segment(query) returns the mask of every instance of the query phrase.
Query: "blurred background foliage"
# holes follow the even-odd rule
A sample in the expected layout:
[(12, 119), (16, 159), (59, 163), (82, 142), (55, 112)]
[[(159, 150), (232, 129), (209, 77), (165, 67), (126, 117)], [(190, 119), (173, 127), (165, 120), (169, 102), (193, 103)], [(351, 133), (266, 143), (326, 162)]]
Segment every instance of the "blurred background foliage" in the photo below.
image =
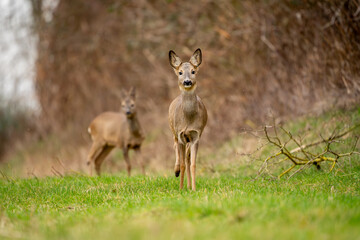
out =
[[(310, 113), (318, 114), (333, 108), (350, 108), (360, 102), (360, 3), (355, 0), (262, 0), (254, 1), (208, 0), (192, 1), (136, 0), (132, 1), (118, 0), (92, 0), (60, 1), (54, 10), (52, 20), (48, 22), (44, 17), (42, 0), (31, 0), (34, 20), (34, 30), (38, 37), (38, 56), (36, 64), (36, 93), (40, 107), (40, 114), (34, 121), (33, 138), (52, 144), (47, 139), (57, 138), (61, 142), (56, 149), (42, 145), (38, 152), (46, 153), (47, 159), (59, 159), (63, 162), (78, 163), (74, 168), (81, 166), (80, 162), (85, 160), (90, 141), (86, 132), (89, 122), (98, 114), (106, 110), (117, 111), (120, 107), (119, 90), (136, 86), (138, 93), (138, 110), (147, 138), (143, 151), (148, 163), (159, 166), (159, 162), (172, 166), (172, 141), (167, 121), (167, 111), (171, 100), (179, 94), (176, 78), (168, 62), (168, 52), (171, 48), (185, 61), (197, 47), (203, 50), (203, 62), (198, 77), (199, 84), (198, 92), (208, 109), (209, 120), (201, 143), (212, 148), (246, 128), (256, 128), (265, 122), (270, 115), (280, 120)], [(31, 155), (26, 159), (40, 159), (40, 153), (38, 157)], [(3, 131), (1, 135), (9, 135)]]

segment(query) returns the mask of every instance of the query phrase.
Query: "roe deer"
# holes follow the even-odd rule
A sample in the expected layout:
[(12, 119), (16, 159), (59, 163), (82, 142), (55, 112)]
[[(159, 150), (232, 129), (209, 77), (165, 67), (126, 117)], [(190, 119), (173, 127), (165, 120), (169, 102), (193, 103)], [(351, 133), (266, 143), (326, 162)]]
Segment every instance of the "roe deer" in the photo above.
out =
[[(133, 88), (126, 94), (122, 92), (122, 100), (121, 104), (122, 112), (105, 112), (97, 116), (91, 123), (88, 129), (93, 142), (88, 157), (88, 164), (90, 168), (90, 176), (95, 164), (95, 168), (97, 175), (100, 175), (101, 164), (114, 147), (122, 149), (125, 161), (126, 161), (128, 175), (130, 176), (131, 170), (131, 165), (128, 153), (130, 149), (134, 149), (137, 156), (140, 156), (140, 148), (144, 138), (142, 130), (136, 114), (135, 97), (135, 88)], [(143, 160), (139, 159), (143, 175), (145, 174)]]
[(188, 62), (184, 62), (176, 55), (174, 51), (169, 51), (169, 61), (175, 72), (178, 77), (178, 85), (181, 91), (181, 93), (171, 104), (169, 108), (169, 124), (174, 137), (174, 145), (176, 157), (175, 168), (175, 176), (178, 177), (180, 172), (180, 189), (182, 189), (183, 185), (185, 169), (185, 164), (186, 162), (187, 183), (187, 187), (190, 188), (190, 179), (192, 190), (196, 190), (195, 182), (196, 160), (199, 142), (201, 136), (207, 121), (207, 111), (200, 98), (196, 95), (195, 91), (197, 84), (195, 78), (202, 60), (202, 54), (200, 49), (197, 49), (193, 54)]

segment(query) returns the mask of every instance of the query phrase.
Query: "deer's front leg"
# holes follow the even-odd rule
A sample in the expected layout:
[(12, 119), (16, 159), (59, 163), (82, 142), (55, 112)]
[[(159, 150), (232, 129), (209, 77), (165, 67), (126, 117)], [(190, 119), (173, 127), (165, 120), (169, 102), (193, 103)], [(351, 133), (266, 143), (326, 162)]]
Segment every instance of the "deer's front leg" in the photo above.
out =
[(178, 143), (178, 146), (177, 146), (179, 158), (180, 164), (180, 189), (183, 189), (184, 176), (185, 172), (185, 145), (180, 143)]
[(191, 182), (190, 167), (190, 146), (188, 145), (186, 146), (185, 157), (186, 169), (187, 183), (187, 187), (189, 190), (191, 186)]
[(190, 150), (190, 160), (191, 164), (190, 166), (191, 174), (192, 186), (192, 190), (195, 191), (196, 189), (195, 181), (196, 167), (196, 160), (198, 148), (198, 141), (197, 141), (191, 145)]

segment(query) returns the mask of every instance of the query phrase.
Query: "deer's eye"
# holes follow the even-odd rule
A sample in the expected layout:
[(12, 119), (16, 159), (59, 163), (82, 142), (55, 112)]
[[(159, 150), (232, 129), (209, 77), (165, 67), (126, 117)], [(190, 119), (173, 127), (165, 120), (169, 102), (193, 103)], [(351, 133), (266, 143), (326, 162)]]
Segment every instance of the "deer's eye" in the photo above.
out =
[(195, 71), (194, 70), (190, 73), (195, 74)]
[(134, 107), (134, 104), (131, 104), (131, 107)]
[(184, 73), (180, 72), (179, 71), (179, 75), (182, 75)]

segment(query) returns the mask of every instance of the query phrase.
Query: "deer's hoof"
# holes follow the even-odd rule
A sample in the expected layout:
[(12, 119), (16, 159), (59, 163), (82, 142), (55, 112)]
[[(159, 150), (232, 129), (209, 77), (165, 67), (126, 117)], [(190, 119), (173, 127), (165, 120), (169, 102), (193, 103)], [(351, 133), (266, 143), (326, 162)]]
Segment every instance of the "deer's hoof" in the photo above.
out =
[(177, 178), (179, 176), (180, 172), (180, 165), (178, 165), (176, 164), (174, 169), (175, 175)]

